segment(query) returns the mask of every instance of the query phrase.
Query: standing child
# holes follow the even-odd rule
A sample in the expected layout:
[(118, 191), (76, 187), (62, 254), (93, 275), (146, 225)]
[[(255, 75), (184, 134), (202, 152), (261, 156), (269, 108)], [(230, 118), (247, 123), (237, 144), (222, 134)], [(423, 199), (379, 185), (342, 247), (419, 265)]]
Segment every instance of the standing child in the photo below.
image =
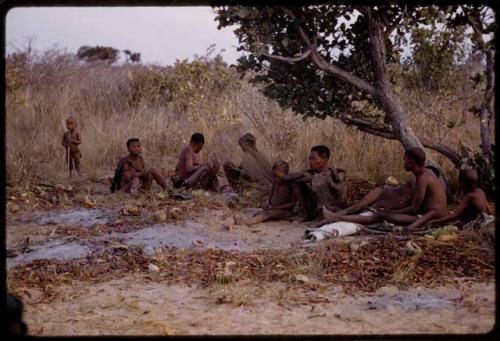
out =
[(296, 188), (292, 183), (283, 181), (283, 179), (289, 172), (289, 166), (287, 162), (283, 161), (279, 161), (273, 164), (272, 170), (274, 179), (268, 207), (263, 212), (243, 221), (235, 221), (235, 223), (249, 225), (260, 223), (269, 220), (275, 220), (287, 218), (293, 215), (293, 210), (297, 201), (297, 193)]
[(67, 132), (63, 134), (62, 140), (62, 144), (66, 149), (66, 161), (69, 162), (69, 176), (71, 177), (74, 167), (80, 176), (81, 175), (80, 166), (80, 162), (81, 154), (79, 148), (80, 143), (81, 145), (81, 139), (80, 135), (76, 129), (77, 127), (77, 121), (73, 116), (69, 116), (66, 120), (66, 126), (68, 130)]

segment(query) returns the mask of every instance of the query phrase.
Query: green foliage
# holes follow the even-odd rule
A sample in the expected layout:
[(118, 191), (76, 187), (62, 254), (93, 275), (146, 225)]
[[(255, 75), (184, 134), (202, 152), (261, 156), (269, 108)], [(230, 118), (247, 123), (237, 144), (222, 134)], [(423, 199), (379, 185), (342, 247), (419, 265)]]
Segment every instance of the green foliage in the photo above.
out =
[(110, 47), (94, 46), (96, 47), (86, 46), (81, 46), (77, 52), (77, 57), (81, 60), (88, 62), (103, 61), (109, 64), (113, 64), (118, 58), (119, 51), (117, 49)]
[(414, 45), (413, 54), (403, 62), (406, 69), (406, 85), (412, 87), (421, 89), (423, 91), (430, 91), (439, 90), (445, 88), (456, 70), (457, 63), (463, 60), (465, 56), (464, 34), (462, 29), (448, 30), (439, 30), (434, 26), (430, 28), (416, 28), (411, 31), (411, 39)]
[[(353, 10), (345, 6), (322, 5), (304, 8), (289, 8), (285, 11), (278, 7), (245, 7), (239, 6), (220, 8), (218, 12), (219, 27), (223, 27), (238, 24), (239, 26), (235, 31), (240, 43), (238, 50), (248, 53), (238, 60), (238, 71), (252, 71), (258, 74), (252, 80), (264, 84), (263, 92), (267, 97), (277, 100), (282, 107), (290, 108), (306, 117), (312, 116), (323, 118), (329, 115), (340, 115), (347, 112), (354, 114), (358, 112), (356, 107), (351, 105), (353, 100), (372, 100), (353, 86), (339, 80), (328, 73), (321, 71), (308, 60), (301, 61), (291, 64), (268, 59), (261, 54), (265, 52), (271, 52), (276, 55), (288, 57), (304, 52), (305, 48), (297, 30), (300, 24), (311, 38), (316, 26), (318, 31), (318, 50), (327, 51), (321, 55), (327, 62), (335, 64), (368, 80), (373, 80), (368, 44), (368, 33), (366, 27), (366, 18), (358, 16), (352, 25), (348, 26), (343, 21), (354, 18)], [(291, 13), (298, 19), (293, 19)], [(265, 45), (271, 47), (266, 50)]]

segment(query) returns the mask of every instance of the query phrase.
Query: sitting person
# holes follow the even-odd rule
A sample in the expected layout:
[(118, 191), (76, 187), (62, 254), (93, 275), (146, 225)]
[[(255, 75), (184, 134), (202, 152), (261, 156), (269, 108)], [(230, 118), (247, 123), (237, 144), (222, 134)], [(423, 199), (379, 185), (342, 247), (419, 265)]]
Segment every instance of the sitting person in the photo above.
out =
[(459, 184), (464, 193), (464, 197), (460, 203), (455, 209), (453, 213), (444, 216), (436, 219), (432, 219), (427, 222), (426, 226), (438, 225), (449, 222), (453, 222), (454, 225), (462, 226), (474, 220), (482, 213), (491, 214), (491, 210), (484, 192), (477, 184), (478, 180), (477, 172), (473, 169), (460, 170), (459, 177)]
[(267, 159), (256, 147), (256, 140), (255, 136), (249, 133), (247, 133), (240, 137), (238, 141), (239, 145), (244, 152), (243, 159), (240, 166), (236, 166), (231, 162), (226, 162), (223, 167), (228, 180), (230, 184), (233, 188), (237, 188), (244, 182), (260, 183), (261, 187), (268, 188), (272, 185), (273, 179), (273, 175), (270, 162)]
[(119, 190), (122, 190), (127, 193), (131, 193), (132, 184), (137, 178), (141, 183), (140, 191), (148, 191), (150, 188), (154, 179), (163, 189), (167, 189), (167, 185), (165, 181), (158, 171), (154, 169), (147, 169), (144, 160), (140, 154), (142, 152), (140, 140), (136, 138), (131, 138), (126, 143), (129, 155), (119, 160), (114, 176), (111, 187), (111, 192), (115, 192)]
[(211, 161), (207, 163), (201, 164), (198, 158), (198, 154), (203, 148), (205, 141), (204, 135), (200, 133), (195, 133), (191, 136), (190, 143), (183, 148), (180, 154), (178, 162), (175, 169), (176, 173), (173, 179), (174, 188), (179, 188), (184, 187), (188, 189), (204, 189), (213, 191), (217, 191), (220, 185), (228, 189), (231, 187), (226, 183), (220, 184), (218, 177), (220, 169), (220, 165), (217, 160)]
[(357, 202), (346, 208), (337, 212), (332, 212), (325, 207), (323, 207), (323, 215), (324, 219), (310, 226), (311, 227), (319, 227), (326, 224), (341, 221), (343, 216), (348, 216), (357, 215), (356, 221), (361, 224), (369, 224), (374, 220), (371, 218), (380, 209), (382, 210), (400, 207), (410, 202), (413, 193), (414, 179), (413, 179), (400, 186), (394, 187), (386, 180), (384, 187), (378, 187), (372, 190)]
[(241, 220), (235, 219), (235, 223), (241, 225), (241, 224), (250, 225), (260, 223), (269, 220), (274, 220), (287, 218), (293, 215), (293, 210), (297, 201), (297, 194), (294, 186), (289, 182), (284, 182), (283, 179), (289, 172), (289, 166), (287, 162), (283, 161), (279, 161), (274, 164), (272, 168), (274, 179), (268, 206), (263, 212), (245, 220)]
[[(443, 182), (436, 176), (435, 172), (424, 166), (425, 160), (425, 152), (420, 148), (415, 147), (406, 150), (404, 156), (404, 164), (405, 170), (410, 171), (415, 175), (414, 185), (412, 187), (411, 200), (407, 200), (405, 196), (399, 198), (395, 197), (391, 203), (390, 207), (378, 207), (379, 211), (372, 214), (347, 215), (343, 214), (332, 215), (328, 215), (329, 222), (344, 221), (362, 224), (372, 224), (387, 221), (399, 225), (410, 225), (409, 230), (417, 229), (434, 217), (443, 217), (446, 213), (446, 191)], [(370, 201), (366, 200), (365, 203)]]
[(346, 199), (344, 181), (345, 171), (338, 169), (334, 170), (328, 167), (328, 161), (330, 157), (330, 152), (327, 146), (319, 145), (311, 148), (309, 159), (310, 169), (306, 171), (287, 175), (284, 179), (285, 182), (290, 182), (297, 185), (298, 189), (298, 200), (305, 213), (305, 217), (304, 221), (311, 221), (322, 217), (321, 207), (325, 206), (331, 209), (336, 209), (340, 206), (344, 206)]

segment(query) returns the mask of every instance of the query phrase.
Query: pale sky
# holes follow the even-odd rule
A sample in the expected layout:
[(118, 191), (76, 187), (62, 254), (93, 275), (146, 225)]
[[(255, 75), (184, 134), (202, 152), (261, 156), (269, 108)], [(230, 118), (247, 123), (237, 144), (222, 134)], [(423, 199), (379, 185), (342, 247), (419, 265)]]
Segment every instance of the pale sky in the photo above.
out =
[(225, 49), (222, 55), (224, 60), (229, 63), (235, 63), (240, 54), (236, 51), (237, 39), (233, 33), (234, 27), (217, 30), (214, 11), (210, 6), (198, 7), (93, 7), (89, 8), (75, 7), (38, 7), (16, 8), (9, 11), (6, 18), (6, 53), (12, 52), (14, 48), (23, 46), (28, 36), (34, 37), (34, 48), (42, 51), (56, 44), (74, 53), (83, 45), (96, 45), (113, 47), (122, 50), (126, 49), (141, 53), (142, 63), (159, 63), (164, 65), (173, 64), (176, 59), (192, 58), (194, 54), (203, 55), (208, 47), (215, 43), (215, 52)]

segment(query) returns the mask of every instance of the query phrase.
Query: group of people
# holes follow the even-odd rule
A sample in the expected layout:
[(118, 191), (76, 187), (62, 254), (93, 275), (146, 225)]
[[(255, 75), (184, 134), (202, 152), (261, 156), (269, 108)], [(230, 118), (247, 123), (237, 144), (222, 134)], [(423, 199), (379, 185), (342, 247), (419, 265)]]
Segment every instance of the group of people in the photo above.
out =
[[(446, 186), (436, 167), (426, 166), (426, 156), (424, 150), (418, 147), (408, 148), (404, 154), (404, 169), (414, 175), (411, 180), (400, 186), (386, 185), (373, 190), (353, 205), (346, 207), (346, 193), (345, 170), (329, 168), (330, 149), (322, 144), (311, 148), (309, 158), (309, 169), (300, 172), (290, 173), (290, 165), (282, 159), (271, 164), (263, 154), (257, 149), (255, 136), (248, 133), (243, 135), (238, 142), (245, 156), (239, 167), (228, 161), (221, 165), (217, 159), (203, 164), (198, 156), (205, 143), (204, 134), (196, 133), (191, 136), (190, 142), (182, 148), (175, 169), (175, 174), (169, 181), (156, 169), (148, 168), (141, 154), (141, 144), (139, 139), (131, 138), (127, 142), (128, 155), (119, 160), (111, 185), (111, 192), (119, 191), (130, 192), (134, 182), (140, 182), (140, 190), (148, 191), (154, 181), (164, 189), (171, 187), (181, 189), (201, 189), (224, 192), (231, 192), (241, 187), (245, 183), (252, 183), (269, 189), (269, 198), (263, 212), (246, 219), (240, 219), (235, 223), (251, 225), (265, 221), (289, 218), (302, 211), (302, 221), (315, 228), (333, 222), (344, 221), (367, 225), (380, 223), (385, 221), (402, 226), (408, 226), (408, 230), (417, 230), (427, 226), (453, 221), (464, 224), (474, 219), (481, 213), (491, 213), (484, 191), (478, 187), (478, 177), (476, 171), (472, 169), (460, 170), (459, 181), (464, 193), (463, 200), (453, 213), (448, 214)], [(70, 171), (75, 169), (80, 172), (80, 152), (78, 147), (81, 142), (80, 136), (76, 130), (77, 122), (72, 116), (66, 120), (68, 131), (64, 134), (62, 144), (66, 148)]]

